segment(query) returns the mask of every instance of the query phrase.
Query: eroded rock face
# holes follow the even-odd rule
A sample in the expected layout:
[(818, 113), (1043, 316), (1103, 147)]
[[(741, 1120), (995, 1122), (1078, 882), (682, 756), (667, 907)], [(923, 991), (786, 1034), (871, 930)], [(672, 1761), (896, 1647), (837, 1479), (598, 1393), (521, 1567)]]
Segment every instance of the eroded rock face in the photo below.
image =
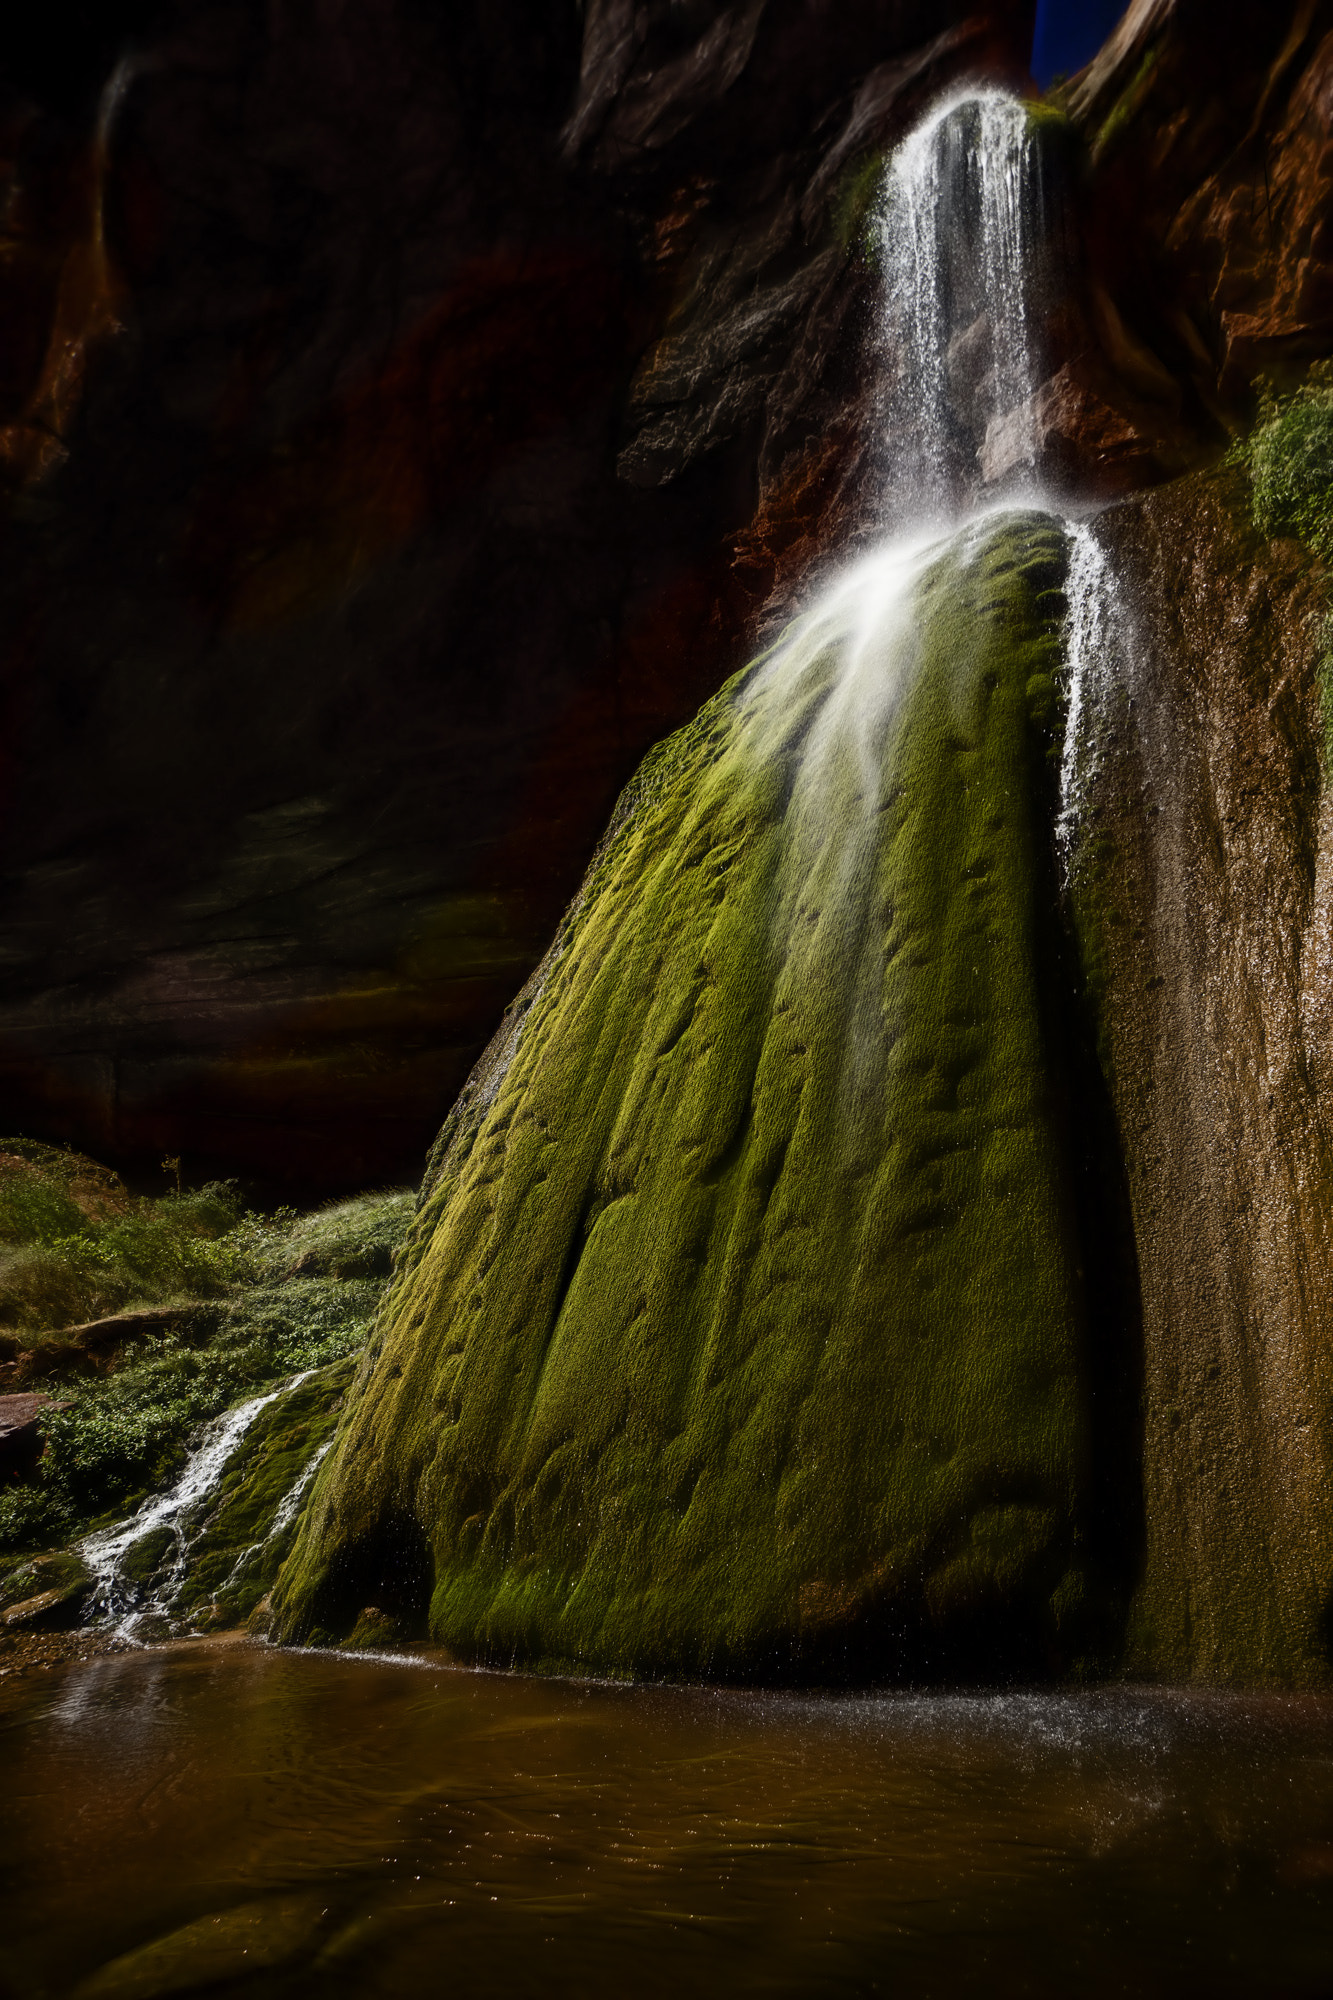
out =
[[(880, 154), (954, 77), (1021, 73), (1031, 8), (870, 0), (836, 8), (762, 4), (569, 8), (536, 0), (447, 15), (412, 0), (363, 0), (333, 17), (223, 0), (205, 9), (128, 7), (82, 66), (21, 64), (3, 110), (9, 220), (0, 445), (15, 503), (1, 565), (8, 763), (1, 891), (0, 1077), (12, 1122), (125, 1161), (162, 1155), (342, 1186), (411, 1171), (498, 1012), (538, 957), (621, 784), (648, 743), (682, 720), (794, 606), (811, 563), (867, 526), (875, 449), (862, 217)], [(1068, 98), (1074, 138), (1092, 159), (1071, 229), (1086, 251), (1048, 328), (1051, 368), (1036, 411), (1043, 471), (1060, 489), (1111, 496), (1172, 476), (1219, 449), (1256, 365), (1292, 365), (1329, 345), (1323, 232), (1329, 23), (1321, 6), (1139, 4)], [(1004, 427), (986, 446), (992, 471), (1007, 465)]]
[[(1243, 0), (1136, 0), (1100, 55), (1067, 92), (1070, 113), (1088, 145), (1092, 168), (1086, 221), (1089, 259), (1097, 277), (1103, 350), (1127, 386), (1158, 409), (1160, 423), (1179, 413), (1193, 424), (1244, 417), (1246, 391), (1258, 370), (1294, 371), (1333, 342), (1333, 251), (1327, 224), (1333, 157), (1333, 11), (1321, 0), (1262, 6)], [(1120, 332), (1107, 329), (1108, 305)]]
[(329, 12), (228, 1), (158, 13), (98, 110), (10, 99), (12, 215), (20, 219), (2, 445), (15, 500), (0, 577), (8, 655), (0, 1074), (10, 1122), (124, 1161), (162, 1156), (342, 1187), (411, 1172), (501, 1008), (540, 954), (621, 785), (650, 741), (685, 719), (736, 665), (756, 611), (859, 513), (865, 271), (858, 234), (866, 165), (951, 75), (1022, 63), (1029, 8), (867, 0), (850, 7), (588, 8), (525, 0), (464, 11), (376, 0)]
[(1333, 13), (1311, 0), (1260, 7), (1254, 0), (1136, 0), (1089, 68), (1053, 92), (1052, 107), (1066, 114), (1074, 143), (1067, 176), (1069, 266), (1064, 294), (1050, 313), (1046, 330), (1050, 373), (1027, 411), (1015, 411), (986, 446), (990, 476), (1001, 477), (1027, 432), (1047, 485), (1076, 499), (1108, 499), (1171, 479), (1217, 457), (1229, 434), (1250, 420), (1252, 383), (1261, 370), (1289, 380), (1333, 341), (1333, 295), (1326, 221), (1330, 193), (1329, 84), (1333, 59)]
[(1130, 1193), (1142, 1314), (1145, 1566), (1128, 1640), (1127, 1666), (1171, 1678), (1298, 1681), (1327, 1678), (1333, 1589), (1333, 1409), (1327, 1329), (1333, 1305), (1330, 1046), (1333, 805), (1326, 787), (1316, 663), (1324, 612), (1323, 584), (1296, 543), (1268, 543), (1249, 526), (1245, 483), (1231, 473), (1197, 477), (1111, 510), (1095, 529), (1120, 580), (1121, 669), (1096, 691), (1098, 757), (1074, 880), (1090, 983)]

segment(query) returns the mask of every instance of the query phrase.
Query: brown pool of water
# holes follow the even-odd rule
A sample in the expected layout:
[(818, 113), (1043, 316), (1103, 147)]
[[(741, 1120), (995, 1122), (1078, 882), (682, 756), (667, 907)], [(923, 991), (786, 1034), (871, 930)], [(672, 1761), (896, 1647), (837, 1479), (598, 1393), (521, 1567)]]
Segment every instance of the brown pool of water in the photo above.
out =
[(632, 1995), (1309, 1995), (1333, 1993), (1333, 1702), (1134, 1691), (831, 1696), (623, 1686), (458, 1671), (426, 1655), (404, 1660), (198, 1645), (55, 1664), (0, 1681), (4, 1807), (0, 1846), (0, 1963), (10, 1996), (149, 2000), (149, 1996)]

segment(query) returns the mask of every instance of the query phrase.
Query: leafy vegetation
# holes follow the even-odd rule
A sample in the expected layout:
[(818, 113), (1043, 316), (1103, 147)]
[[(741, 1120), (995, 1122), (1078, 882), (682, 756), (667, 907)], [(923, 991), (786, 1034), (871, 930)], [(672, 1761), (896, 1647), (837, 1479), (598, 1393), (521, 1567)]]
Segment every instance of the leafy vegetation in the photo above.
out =
[[(0, 1347), (10, 1355), (11, 1386), (46, 1388), (56, 1398), (41, 1418), (46, 1447), (34, 1481), (0, 1491), (0, 1552), (54, 1546), (110, 1512), (121, 1513), (174, 1477), (200, 1424), (271, 1381), (337, 1361), (364, 1344), (412, 1212), (413, 1196), (403, 1192), (364, 1196), (301, 1217), (289, 1209), (264, 1217), (245, 1208), (235, 1187), (224, 1183), (152, 1199), (131, 1196), (115, 1175), (76, 1154), (15, 1140), (0, 1141)], [(87, 1344), (88, 1331), (116, 1336), (110, 1348)]]
[(1333, 556), (1333, 363), (1315, 364), (1299, 390), (1282, 396), (1267, 380), (1259, 384), (1259, 418), (1251, 434), (1239, 443), (1233, 454), (1247, 467), (1252, 481), (1254, 518), (1261, 531), (1269, 535), (1293, 534), (1324, 561)]
[(117, 1175), (80, 1155), (20, 1139), (0, 1139), (0, 1329), (47, 1334), (118, 1311), (127, 1305), (217, 1296), (253, 1275), (266, 1238), (285, 1221), (246, 1214), (234, 1185), (218, 1182), (192, 1192), (173, 1192), (158, 1200), (131, 1196)]
[[(1314, 364), (1299, 388), (1286, 394), (1265, 378), (1257, 384), (1259, 404), (1255, 428), (1234, 446), (1229, 458), (1244, 467), (1251, 480), (1254, 524), (1267, 536), (1296, 536), (1325, 566), (1333, 560), (1333, 360)], [(1330, 614), (1321, 632), (1319, 686), (1326, 768), (1333, 768), (1333, 618)]]

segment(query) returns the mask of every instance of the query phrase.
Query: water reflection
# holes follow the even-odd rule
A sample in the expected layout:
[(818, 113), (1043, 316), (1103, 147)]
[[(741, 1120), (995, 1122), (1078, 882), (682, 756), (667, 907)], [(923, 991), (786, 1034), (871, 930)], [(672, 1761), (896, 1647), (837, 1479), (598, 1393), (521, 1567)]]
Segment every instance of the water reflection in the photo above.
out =
[(1333, 1974), (1333, 1706), (1320, 1700), (1245, 1700), (1136, 1693), (830, 1698), (623, 1687), (460, 1673), (424, 1657), (409, 1663), (196, 1647), (112, 1657), (0, 1684), (7, 1804), (0, 1844), (6, 1977), (15, 1996), (342, 1995), (672, 1992), (786, 1994), (1327, 1994)]

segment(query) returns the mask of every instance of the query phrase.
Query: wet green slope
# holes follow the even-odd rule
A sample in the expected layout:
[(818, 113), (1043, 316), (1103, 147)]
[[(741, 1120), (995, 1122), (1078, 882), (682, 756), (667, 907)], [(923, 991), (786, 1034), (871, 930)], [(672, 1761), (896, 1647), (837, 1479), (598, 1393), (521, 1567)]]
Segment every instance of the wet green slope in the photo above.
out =
[(373, 1602), (468, 1656), (646, 1672), (822, 1670), (842, 1658), (891, 1674), (1000, 1648), (1022, 1662), (1064, 1660), (1081, 1645), (1087, 1590), (1079, 1550), (1089, 1448), (1079, 1247), (1070, 1211), (1060, 1056), (1044, 1000), (1053, 915), (1050, 833), (1061, 540), (1039, 517), (1010, 518), (855, 583), (795, 641), (730, 685), (638, 773), (552, 954), (516, 1007), (444, 1132), (413, 1244), (274, 1600), (280, 1631), (336, 1637)]

